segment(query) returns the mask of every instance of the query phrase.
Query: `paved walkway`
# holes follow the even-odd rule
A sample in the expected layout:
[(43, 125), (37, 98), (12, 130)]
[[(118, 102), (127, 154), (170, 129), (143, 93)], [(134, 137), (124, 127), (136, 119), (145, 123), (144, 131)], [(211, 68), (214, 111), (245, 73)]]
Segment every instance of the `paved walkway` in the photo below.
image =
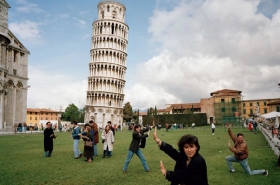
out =
[[(0, 131), (0, 135), (15, 135), (14, 132), (8, 132)], [(31, 134), (31, 131), (28, 131), (24, 132), (17, 132), (16, 135), (19, 134), (19, 135), (22, 134)], [(32, 135), (33, 134), (43, 133), (43, 131), (32, 131)]]

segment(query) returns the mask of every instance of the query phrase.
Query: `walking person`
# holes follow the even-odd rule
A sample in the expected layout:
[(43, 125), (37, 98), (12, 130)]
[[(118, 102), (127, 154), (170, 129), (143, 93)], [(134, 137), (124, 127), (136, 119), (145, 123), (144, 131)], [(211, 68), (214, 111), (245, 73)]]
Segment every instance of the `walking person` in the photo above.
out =
[[(132, 134), (132, 140), (129, 149), (127, 157), (124, 164), (123, 171), (125, 174), (127, 171), (128, 165), (130, 162), (130, 161), (134, 154), (135, 153), (141, 161), (145, 171), (147, 172), (151, 172), (150, 171), (145, 158), (140, 149), (140, 147), (143, 148), (145, 147), (146, 139), (149, 135), (150, 133), (150, 129), (148, 128), (144, 130), (141, 131), (141, 127), (138, 123), (134, 126), (134, 130)], [(146, 134), (144, 133), (147, 132)]]
[(157, 144), (159, 148), (176, 161), (175, 168), (174, 166), (174, 171), (168, 171), (166, 170), (162, 161), (160, 161), (160, 168), (162, 173), (168, 181), (171, 181), (171, 185), (175, 185), (179, 184), (183, 185), (208, 185), (207, 170), (206, 162), (203, 157), (199, 154), (200, 146), (197, 137), (189, 134), (182, 136), (180, 140), (178, 141), (178, 145), (179, 151), (163, 141), (160, 140), (157, 136), (157, 131), (156, 127), (154, 132), (153, 137)]
[(251, 175), (262, 174), (267, 176), (268, 174), (268, 170), (263, 169), (261, 170), (251, 170), (248, 163), (248, 148), (246, 143), (244, 140), (244, 136), (242, 133), (238, 133), (237, 136), (234, 135), (231, 130), (231, 125), (229, 125), (228, 128), (228, 133), (234, 143), (234, 147), (231, 146), (230, 141), (230, 139), (228, 143), (229, 149), (230, 150), (234, 153), (234, 156), (227, 156), (226, 159), (227, 164), (231, 173), (233, 173), (235, 172), (232, 162), (237, 162), (240, 164), (247, 174)]
[(215, 130), (215, 125), (213, 121), (211, 125), (212, 131), (212, 135), (215, 135), (215, 132), (214, 134)]
[(105, 158), (106, 152), (108, 157), (109, 159), (112, 155), (111, 151), (112, 152), (113, 151), (114, 137), (113, 133), (110, 129), (110, 127), (111, 126), (107, 125), (106, 126), (102, 133), (102, 136), (101, 136), (104, 142), (103, 145), (103, 158)]
[(90, 120), (89, 123), (91, 127), (91, 128), (94, 132), (94, 156), (97, 156), (98, 154), (97, 149), (97, 145), (99, 142), (99, 138), (98, 125), (92, 120)]
[(72, 137), (74, 141), (73, 147), (74, 153), (74, 158), (77, 159), (82, 157), (82, 153), (79, 149), (78, 147), (80, 139), (79, 133), (80, 134), (81, 132), (79, 126), (78, 126), (76, 121), (73, 121), (74, 126), (72, 134)]
[(55, 136), (52, 127), (51, 129), (51, 124), (52, 123), (48, 122), (46, 124), (47, 127), (44, 131), (44, 156), (47, 157), (51, 157), (53, 149), (53, 139), (54, 139), (58, 136)]

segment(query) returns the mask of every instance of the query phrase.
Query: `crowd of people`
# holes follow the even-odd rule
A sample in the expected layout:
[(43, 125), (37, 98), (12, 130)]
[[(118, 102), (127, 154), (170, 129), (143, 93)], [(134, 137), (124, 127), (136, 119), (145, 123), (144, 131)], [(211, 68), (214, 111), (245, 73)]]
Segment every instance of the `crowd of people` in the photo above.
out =
[[(157, 131), (157, 127), (155, 127), (153, 134), (153, 138), (160, 150), (161, 150), (176, 162), (173, 171), (167, 170), (166, 169), (163, 161), (159, 161), (159, 167), (166, 180), (170, 181), (172, 185), (178, 184), (185, 185), (189, 184), (196, 185), (208, 185), (207, 169), (206, 160), (199, 154), (200, 147), (198, 139), (196, 136), (188, 134), (182, 136), (177, 143), (178, 150), (166, 142), (158, 138)], [(77, 123), (78, 122), (73, 121), (74, 126), (71, 135), (74, 142), (73, 144), (74, 158), (78, 159), (84, 156), (86, 162), (92, 162), (97, 154), (97, 145), (99, 142), (99, 130), (97, 125), (93, 120), (86, 124), (83, 133)], [(269, 171), (265, 169), (251, 170), (248, 163), (249, 150), (242, 133), (234, 135), (231, 129), (232, 124), (226, 126), (228, 130), (228, 133), (234, 145), (231, 145), (230, 139), (228, 142), (228, 148), (234, 154), (225, 158), (230, 173), (234, 173), (235, 171), (233, 163), (239, 163), (247, 174), (252, 175), (261, 174), (267, 176)], [(150, 136), (151, 128), (149, 127), (141, 128), (140, 124), (133, 125), (132, 140), (129, 147), (127, 156), (124, 162), (123, 169), (123, 173), (127, 173), (128, 166), (135, 153), (140, 160), (143, 166), (145, 172), (151, 172), (146, 159), (141, 150), (145, 148), (146, 142), (146, 138)], [(110, 120), (102, 131), (101, 137), (103, 145), (103, 158), (112, 156), (114, 142), (115, 130)], [(47, 127), (44, 131), (44, 151), (45, 157), (51, 157), (53, 148), (53, 140), (57, 137), (54, 133), (49, 121)], [(81, 138), (84, 142), (84, 149), (82, 153), (78, 147)], [(213, 122), (211, 126), (213, 136), (215, 129), (215, 125)]]

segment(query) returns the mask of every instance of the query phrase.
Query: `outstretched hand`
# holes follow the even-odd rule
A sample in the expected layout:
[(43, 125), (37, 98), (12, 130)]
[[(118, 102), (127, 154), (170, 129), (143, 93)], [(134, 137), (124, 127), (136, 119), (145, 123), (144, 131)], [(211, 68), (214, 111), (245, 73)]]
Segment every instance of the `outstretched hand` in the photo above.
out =
[(162, 161), (160, 161), (160, 168), (163, 175), (166, 176), (166, 170)]
[(228, 128), (229, 130), (232, 126), (232, 125), (233, 124), (228, 125), (227, 129)]
[(155, 127), (153, 135), (153, 139), (157, 142), (157, 138), (158, 140), (157, 135), (157, 128)]

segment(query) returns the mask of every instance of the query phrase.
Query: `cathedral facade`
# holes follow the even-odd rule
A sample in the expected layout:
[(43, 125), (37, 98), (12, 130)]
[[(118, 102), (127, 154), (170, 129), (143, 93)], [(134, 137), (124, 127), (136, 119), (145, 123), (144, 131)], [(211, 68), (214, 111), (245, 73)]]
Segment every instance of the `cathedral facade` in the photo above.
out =
[(12, 131), (14, 123), (22, 123), (26, 121), (27, 101), (28, 77), (28, 58), (29, 52), (19, 40), (15, 36), (8, 28), (8, 11), (10, 7), (8, 3), (4, 0), (0, 0), (0, 40), (1, 44), (0, 51), (0, 130), (5, 131)]
[(89, 75), (85, 111), (85, 121), (94, 120), (100, 127), (104, 127), (109, 120), (113, 123), (111, 124), (122, 125), (123, 121), (123, 112), (124, 90), (125, 82), (126, 64), (128, 40), (128, 34), (129, 28), (125, 21), (125, 15), (126, 9), (124, 5), (118, 2), (111, 0), (103, 0), (98, 5), (98, 19), (92, 23), (92, 39), (91, 37), (92, 46), (90, 52)]

